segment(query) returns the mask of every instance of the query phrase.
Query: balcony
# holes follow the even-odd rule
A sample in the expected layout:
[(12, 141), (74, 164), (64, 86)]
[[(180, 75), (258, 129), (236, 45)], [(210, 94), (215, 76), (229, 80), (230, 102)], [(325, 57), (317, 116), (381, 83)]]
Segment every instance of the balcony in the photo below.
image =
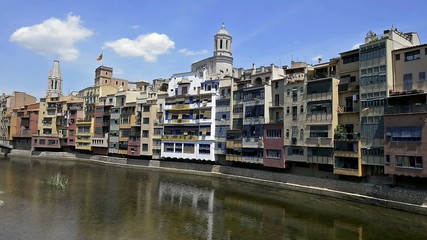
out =
[(324, 147), (333, 147), (332, 142), (333, 144), (332, 138), (319, 137), (317, 138), (306, 138), (306, 144), (307, 146)]
[(329, 156), (308, 156), (307, 158), (307, 162), (312, 163), (323, 164), (327, 164), (332, 165), (333, 163), (333, 157)]
[(345, 133), (343, 134), (335, 134), (334, 136), (334, 140), (337, 141), (359, 141), (360, 139), (360, 134), (358, 133)]
[(427, 105), (425, 104), (419, 104), (415, 103), (414, 105), (405, 105), (389, 106), (385, 107), (384, 112), (384, 114), (403, 114), (408, 113), (406, 114), (423, 113), (427, 113)]
[(320, 93), (316, 93), (308, 94), (306, 96), (306, 100), (307, 102), (316, 101), (332, 100), (332, 93), (330, 92), (324, 92)]
[(231, 155), (227, 154), (226, 157), (226, 161), (241, 162), (242, 162), (242, 156), (238, 155)]
[(334, 167), (333, 172), (333, 174), (339, 175), (356, 176), (362, 176), (359, 171), (359, 169), (345, 168), (340, 168)]
[(242, 156), (242, 162), (248, 163), (259, 164), (263, 164), (263, 157), (253, 156)]
[(245, 117), (243, 120), (243, 124), (246, 125), (265, 124), (264, 123), (264, 116), (259, 116), (255, 117)]
[(90, 125), (91, 123), (91, 119), (78, 119), (77, 122), (78, 125)]
[(119, 136), (118, 141), (124, 142), (128, 142), (129, 138), (130, 137), (120, 137)]
[(360, 110), (358, 105), (354, 106), (338, 106), (337, 109), (338, 114), (353, 113), (359, 113)]
[(227, 140), (226, 143), (227, 148), (242, 148), (243, 145), (241, 140)]
[(330, 113), (318, 113), (314, 114), (306, 114), (306, 121), (309, 122), (323, 123), (327, 123), (328, 124), (332, 122), (332, 114)]
[(285, 77), (285, 81), (286, 79), (288, 83), (301, 82), (305, 80), (306, 74), (304, 73), (295, 73), (291, 74), (286, 74)]
[(162, 140), (166, 140), (183, 141), (195, 141), (199, 140), (199, 136), (191, 136), (175, 135), (165, 135), (161, 137)]
[(264, 146), (264, 145), (262, 137), (253, 137), (247, 138), (249, 137), (244, 137), (243, 140), (243, 147), (246, 148), (263, 148)]

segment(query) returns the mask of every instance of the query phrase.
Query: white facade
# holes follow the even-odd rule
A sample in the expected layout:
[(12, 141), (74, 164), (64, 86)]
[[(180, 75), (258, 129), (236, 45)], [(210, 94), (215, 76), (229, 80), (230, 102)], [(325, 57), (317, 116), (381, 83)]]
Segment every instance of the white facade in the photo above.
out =
[(204, 80), (202, 76), (196, 72), (191, 72), (172, 75), (169, 83), (168, 90), (168, 96), (166, 99), (164, 109), (165, 113), (164, 118), (164, 133), (161, 144), (161, 158), (191, 159), (211, 161), (215, 161), (215, 113), (216, 103), (219, 87), (219, 80)]

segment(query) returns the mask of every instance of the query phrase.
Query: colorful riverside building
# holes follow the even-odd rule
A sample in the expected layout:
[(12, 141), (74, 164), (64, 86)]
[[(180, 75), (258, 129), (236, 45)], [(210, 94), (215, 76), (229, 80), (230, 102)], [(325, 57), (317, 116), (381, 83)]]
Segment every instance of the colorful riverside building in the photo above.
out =
[(128, 155), (141, 156), (145, 158), (159, 159), (161, 155), (161, 137), (163, 134), (163, 119), (164, 117), (163, 112), (165, 100), (167, 96), (167, 88), (164, 87), (162, 92), (159, 88), (162, 84), (168, 84), (168, 80), (155, 79), (152, 86), (150, 86), (143, 91), (141, 93), (137, 98), (137, 126), (132, 127), (130, 141), (129, 139)]
[(360, 133), (361, 129), (360, 122), (360, 97), (359, 92), (360, 88), (359, 59), (359, 49), (356, 49), (341, 53), (340, 52), (339, 74), (340, 81), (338, 85), (339, 101), (337, 109), (338, 115), (338, 124), (335, 129), (334, 134), (334, 165), (333, 174), (362, 177), (366, 172), (363, 171), (361, 153), (361, 146)]
[[(109, 145), (109, 154), (127, 155), (128, 151), (128, 142), (131, 135), (131, 127), (137, 125), (136, 120), (136, 98), (140, 95), (140, 91), (130, 90), (123, 90), (115, 93), (115, 106), (111, 107), (110, 122)], [(132, 136), (135, 136), (135, 132), (134, 132)]]
[(368, 175), (383, 175), (385, 162), (384, 148), (385, 144), (384, 119), (384, 111), (386, 100), (394, 86), (393, 77), (392, 54), (393, 50), (420, 45), (418, 34), (413, 32), (405, 33), (398, 32), (393, 26), (390, 30), (385, 30), (381, 36), (369, 31), (365, 39), (365, 43), (359, 46), (360, 91), (361, 111), (360, 117), (361, 133), (360, 131), (362, 166), (364, 172)]
[[(257, 68), (254, 63), (252, 69), (244, 70), (240, 69), (237, 77), (234, 77), (232, 99), (232, 124), (231, 129), (227, 131), (226, 156), (226, 161), (248, 163), (264, 165), (271, 167), (273, 166), (281, 168), (285, 168), (284, 157), (283, 140), (281, 137), (269, 138), (270, 143), (280, 142), (281, 143), (264, 146), (264, 128), (265, 124), (270, 123), (270, 105), (272, 101), (271, 93), (272, 95), (271, 84), (274, 79), (279, 79), (284, 73), (283, 69), (274, 65), (267, 67), (262, 66)], [(268, 131), (277, 129), (273, 126), (270, 126)], [(277, 130), (281, 131), (279, 126)]]
[(4, 92), (0, 97), (0, 140), (6, 141), (13, 144), (13, 135), (17, 134), (17, 127), (16, 123), (17, 119), (16, 110), (27, 105), (36, 103), (36, 98), (24, 92), (13, 91), (12, 95), (6, 95)]
[(390, 95), (387, 99), (385, 104), (384, 115), (385, 147), (384, 145), (385, 163), (385, 173), (393, 176), (394, 180), (398, 180), (406, 176), (427, 178), (427, 147), (425, 141), (427, 137), (427, 84), (426, 80), (427, 64), (427, 44), (417, 46), (404, 48), (392, 51), (393, 73), (393, 87), (390, 91)]
[(69, 124), (68, 119), (69, 115), (67, 102), (76, 102), (81, 104), (82, 100), (75, 96), (62, 96), (62, 84), (63, 80), (60, 68), (59, 61), (55, 60), (51, 71), (48, 78), (48, 85), (45, 98), (41, 98), (40, 101), (38, 119), (38, 128), (37, 133), (32, 136), (32, 149), (38, 150), (42, 149), (59, 150), (63, 147), (67, 147), (69, 143), (67, 138), (68, 126)]
[(14, 148), (18, 149), (27, 150), (31, 150), (31, 142), (33, 134), (37, 134), (38, 126), (39, 103), (36, 103), (27, 105), (16, 109), (13, 111), (16, 112), (16, 131), (13, 135)]
[(187, 159), (215, 161), (215, 108), (217, 96), (219, 88), (219, 80), (208, 80), (204, 79), (205, 74), (198, 72), (189, 72), (188, 73), (174, 74), (171, 78), (168, 85), (168, 96), (165, 100), (164, 111), (164, 131), (161, 143), (161, 158)]

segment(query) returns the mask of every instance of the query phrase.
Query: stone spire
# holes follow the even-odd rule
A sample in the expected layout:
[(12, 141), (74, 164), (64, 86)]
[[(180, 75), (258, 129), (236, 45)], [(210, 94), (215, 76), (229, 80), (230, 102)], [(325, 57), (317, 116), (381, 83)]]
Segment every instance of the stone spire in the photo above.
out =
[(52, 71), (50, 71), (48, 79), (48, 85), (46, 93), (47, 98), (48, 97), (57, 97), (62, 96), (62, 80), (63, 82), (62, 74), (60, 70), (59, 60), (54, 60)]

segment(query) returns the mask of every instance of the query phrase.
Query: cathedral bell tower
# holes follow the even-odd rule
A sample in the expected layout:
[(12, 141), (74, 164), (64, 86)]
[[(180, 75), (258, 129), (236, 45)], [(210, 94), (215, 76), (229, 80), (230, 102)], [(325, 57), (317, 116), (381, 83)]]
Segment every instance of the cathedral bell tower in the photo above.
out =
[(60, 70), (59, 60), (55, 60), (53, 64), (53, 66), (52, 71), (50, 71), (48, 79), (48, 85), (46, 93), (47, 98), (48, 97), (58, 97), (62, 96), (62, 80), (63, 82), (62, 74)]
[(231, 36), (225, 28), (226, 27), (223, 23), (222, 26), (220, 30), (214, 37), (214, 56), (221, 56), (232, 57), (232, 38)]

